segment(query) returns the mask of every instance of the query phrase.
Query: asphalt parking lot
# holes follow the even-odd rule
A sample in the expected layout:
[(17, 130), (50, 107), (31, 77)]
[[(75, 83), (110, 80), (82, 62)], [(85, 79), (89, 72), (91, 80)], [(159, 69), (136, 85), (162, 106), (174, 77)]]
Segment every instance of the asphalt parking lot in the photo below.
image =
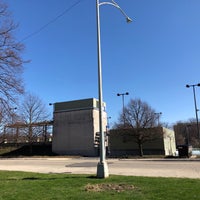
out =
[[(138, 176), (165, 177), (194, 178), (200, 178), (200, 159), (108, 159), (107, 161), (109, 169), (109, 173), (117, 175)], [(23, 171), (31, 172), (48, 173), (58, 173), (81, 174), (96, 174), (97, 164), (99, 160), (98, 158), (61, 158), (57, 157), (53, 158), (33, 158), (16, 158), (0, 159), (0, 170)]]

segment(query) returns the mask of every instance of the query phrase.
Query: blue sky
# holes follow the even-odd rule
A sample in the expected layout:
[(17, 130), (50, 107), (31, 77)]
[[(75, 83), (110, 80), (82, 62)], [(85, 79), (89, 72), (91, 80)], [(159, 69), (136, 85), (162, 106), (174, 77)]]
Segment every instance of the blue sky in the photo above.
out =
[[(139, 98), (151, 105), (157, 112), (162, 112), (161, 121), (172, 124), (180, 120), (185, 120), (195, 117), (192, 88), (186, 88), (185, 84), (197, 84), (200, 80), (200, 0), (116, 0), (122, 9), (133, 19), (133, 23), (127, 24), (123, 16), (118, 9), (108, 5), (100, 6), (101, 24), (101, 34), (103, 81), (103, 98), (107, 105), (107, 111), (111, 124), (117, 120), (122, 109), (122, 98), (115, 94), (129, 92), (130, 96), (125, 96), (125, 105), (132, 98)], [(96, 12), (95, 0), (47, 0), (6, 0), (16, 22), (20, 24), (15, 38), (20, 41), (29, 36), (24, 42), (26, 48), (23, 57), (31, 62), (25, 65), (24, 80), (26, 90), (39, 96), (45, 103), (65, 101), (88, 98), (98, 98), (97, 73)], [(64, 15), (36, 34), (30, 35), (49, 23), (66, 10)], [(197, 105), (200, 109), (200, 88), (196, 88)], [(71, 6), (78, 2), (76, 6)]]

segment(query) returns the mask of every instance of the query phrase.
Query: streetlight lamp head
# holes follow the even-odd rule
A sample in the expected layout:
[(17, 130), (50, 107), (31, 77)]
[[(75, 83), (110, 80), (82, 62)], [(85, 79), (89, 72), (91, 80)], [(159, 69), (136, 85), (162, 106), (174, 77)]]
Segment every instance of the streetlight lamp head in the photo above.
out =
[(118, 94), (117, 92), (117, 96), (120, 96), (119, 92)]
[(124, 93), (127, 95), (129, 95), (129, 92)]
[(189, 88), (191, 86), (187, 84), (186, 87)]
[(128, 17), (126, 17), (126, 19), (127, 23), (131, 23), (132, 21), (132, 19)]
[(198, 83), (197, 85), (199, 88), (200, 84), (200, 83)]

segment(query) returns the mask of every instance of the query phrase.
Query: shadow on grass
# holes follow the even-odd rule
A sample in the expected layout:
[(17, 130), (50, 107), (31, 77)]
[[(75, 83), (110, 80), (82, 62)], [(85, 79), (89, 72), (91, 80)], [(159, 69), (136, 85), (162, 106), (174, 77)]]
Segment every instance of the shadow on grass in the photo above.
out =
[[(12, 157), (29, 156), (54, 156), (58, 155), (54, 153), (52, 151), (52, 144), (50, 143), (41, 143), (39, 144), (31, 144), (33, 145), (28, 144), (24, 144), (15, 148), (15, 149), (5, 153), (2, 153), (0, 156), (3, 157)], [(8, 149), (10, 148), (5, 146), (4, 148), (6, 149), (7, 147)], [(2, 146), (1, 148), (3, 148)]]
[(92, 176), (87, 176), (88, 179), (100, 179), (95, 175), (90, 175)]
[(48, 181), (46, 180), (50, 181), (59, 180), (76, 179), (86, 179), (90, 177), (77, 176), (79, 175), (75, 176), (71, 176), (57, 177), (36, 177), (32, 176), (28, 177), (12, 177), (4, 178), (0, 179), (0, 181)]

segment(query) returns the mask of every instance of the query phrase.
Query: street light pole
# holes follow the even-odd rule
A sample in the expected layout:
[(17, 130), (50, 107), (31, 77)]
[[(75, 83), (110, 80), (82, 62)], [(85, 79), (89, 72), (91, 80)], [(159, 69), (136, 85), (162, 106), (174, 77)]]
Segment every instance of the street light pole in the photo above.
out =
[(55, 103), (49, 103), (49, 106), (53, 106), (53, 107), (52, 120), (54, 120), (54, 115), (55, 107)]
[(11, 113), (11, 121), (12, 125), (14, 122), (14, 116), (16, 115), (14, 111), (15, 110), (17, 110), (17, 107), (13, 107), (9, 109)]
[(129, 95), (129, 93), (127, 92), (125, 93), (120, 93), (122, 94), (118, 93), (117, 96), (122, 96), (122, 101), (123, 111), (122, 109), (123, 113), (123, 117), (124, 125), (125, 127), (125, 110), (124, 101), (124, 97), (125, 95)]
[[(11, 115), (11, 124), (14, 125), (16, 121), (16, 119), (15, 119), (17, 116), (14, 111), (18, 108), (17, 107), (13, 107), (8, 110), (12, 113), (10, 113)], [(18, 139), (18, 131), (16, 131), (16, 136), (15, 143), (17, 143)], [(12, 135), (14, 131), (12, 127)], [(18, 130), (17, 128), (16, 130)]]
[(108, 167), (106, 160), (105, 143), (105, 136), (103, 130), (103, 122), (102, 111), (103, 113), (102, 105), (103, 101), (102, 82), (102, 71), (101, 56), (101, 52), (100, 25), (100, 12), (99, 8), (101, 5), (105, 5), (105, 4), (114, 6), (114, 7), (118, 8), (125, 17), (127, 22), (131, 22), (132, 21), (126, 14), (119, 6), (114, 0), (111, 1), (113, 2), (101, 2), (100, 4), (99, 0), (96, 0), (96, 12), (97, 30), (97, 43), (98, 61), (98, 86), (99, 104), (99, 123), (100, 141), (100, 160), (97, 166), (97, 177), (100, 178), (105, 178), (109, 176)]
[(153, 114), (157, 115), (158, 125), (159, 127), (160, 123), (160, 117), (162, 114), (162, 112), (157, 112), (159, 113), (155, 113)]
[(194, 100), (195, 112), (196, 116), (197, 130), (197, 134), (200, 139), (200, 135), (198, 121), (198, 111), (200, 110), (197, 109), (196, 96), (195, 90), (195, 86), (198, 86), (199, 88), (200, 84), (199, 82), (198, 84), (190, 85), (187, 84), (186, 87), (188, 88), (193, 87), (193, 92)]
[(100, 30), (100, 23), (99, 4), (99, 0), (96, 0), (96, 5), (97, 31), (97, 38), (98, 64), (98, 86), (99, 104), (99, 123), (100, 141), (100, 161), (97, 166), (97, 177), (100, 178), (105, 178), (109, 176), (108, 167), (105, 157), (105, 136), (103, 130), (103, 122), (102, 111), (103, 113), (102, 104), (103, 100), (102, 89), (102, 73), (101, 54), (101, 49)]
[(107, 117), (107, 129), (111, 128), (110, 127), (110, 125), (109, 121), (111, 118), (112, 117)]

